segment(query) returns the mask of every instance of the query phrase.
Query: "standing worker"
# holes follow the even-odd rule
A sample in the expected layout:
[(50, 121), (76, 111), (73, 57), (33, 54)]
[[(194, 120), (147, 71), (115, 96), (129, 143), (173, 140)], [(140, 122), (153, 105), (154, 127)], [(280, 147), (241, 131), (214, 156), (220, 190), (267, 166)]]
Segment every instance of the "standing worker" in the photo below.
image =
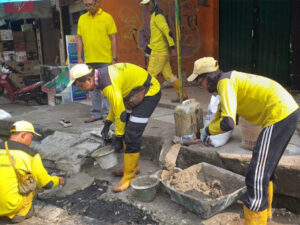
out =
[[(108, 138), (108, 132), (112, 123), (115, 122), (115, 137), (113, 141), (112, 146), (117, 152), (123, 150), (123, 137), (126, 145), (124, 156), (124, 166), (121, 170), (123, 176), (120, 182), (114, 186), (113, 191), (118, 192), (126, 190), (129, 186), (131, 182), (135, 177), (139, 169), (138, 164), (140, 154), (141, 138), (150, 117), (159, 102), (161, 95), (159, 82), (146, 71), (142, 68), (133, 64), (127, 63), (119, 63), (97, 69), (91, 69), (85, 64), (78, 64), (73, 67), (70, 72), (71, 76), (69, 86), (73, 83), (81, 89), (85, 91), (90, 91), (96, 89), (101, 89), (108, 100), (110, 104), (110, 110), (104, 124), (105, 124), (101, 134), (104, 139)], [(135, 105), (129, 104), (137, 93), (139, 101), (134, 101)], [(141, 95), (139, 90), (145, 90)]]
[(41, 136), (37, 133), (36, 133), (32, 124), (26, 121), (18, 121), (13, 124), (10, 131), (11, 135), (8, 141), (0, 143), (0, 217), (3, 216), (10, 218), (12, 223), (19, 223), (28, 218), (32, 217), (34, 214), (34, 208), (32, 204), (36, 190), (33, 191), (26, 195), (20, 194), (18, 186), (19, 181), (15, 170), (20, 171), (24, 171), (33, 175), (36, 182), (37, 188), (52, 189), (59, 185), (65, 185), (65, 180), (63, 177), (51, 176), (48, 174), (43, 165), (40, 155), (28, 147), (32, 143), (33, 136)]
[[(116, 62), (118, 61), (117, 54), (117, 41), (116, 37), (117, 29), (113, 17), (109, 14), (101, 9), (100, 4), (100, 0), (82, 0), (88, 12), (80, 16), (78, 23), (78, 28), (77, 33), (79, 37), (77, 43), (77, 51), (78, 63), (83, 63), (82, 57), (84, 52), (84, 62), (93, 68), (100, 68)], [(97, 91), (90, 91), (90, 94), (92, 102), (91, 117), (84, 121), (87, 123), (102, 119), (107, 116), (109, 109), (109, 103), (99, 90)]]
[[(170, 63), (170, 56), (169, 49), (171, 53), (171, 57), (176, 57), (176, 51), (174, 41), (170, 30), (162, 11), (158, 6), (156, 0), (143, 0), (139, 3), (145, 6), (147, 10), (151, 13), (150, 26), (150, 34), (151, 32), (150, 42), (146, 49), (146, 54), (150, 54), (148, 69), (148, 71), (152, 76), (157, 77), (161, 71), (163, 76), (167, 82), (171, 82), (178, 96), (177, 98), (172, 100), (172, 102), (180, 102), (179, 95), (179, 88), (180, 84), (178, 78), (173, 74), (172, 69)], [(182, 88), (183, 92), (183, 100), (189, 99), (183, 86)]]
[(252, 124), (260, 125), (263, 129), (258, 137), (247, 172), (246, 178), (247, 194), (244, 200), (244, 213), (246, 225), (267, 225), (267, 220), (272, 218), (273, 181), (274, 173), (279, 161), (285, 150), (296, 128), (299, 117), (299, 107), (291, 95), (278, 83), (268, 78), (251, 74), (235, 71), (231, 71), (225, 73), (218, 69), (217, 61), (211, 57), (205, 57), (195, 61), (194, 66), (193, 74), (188, 77), (188, 81), (196, 80), (201, 85), (210, 93), (217, 92), (221, 98), (221, 116), (213, 120), (199, 135), (205, 145), (209, 135), (214, 135), (226, 132), (233, 129), (236, 123), (236, 114), (241, 116)]

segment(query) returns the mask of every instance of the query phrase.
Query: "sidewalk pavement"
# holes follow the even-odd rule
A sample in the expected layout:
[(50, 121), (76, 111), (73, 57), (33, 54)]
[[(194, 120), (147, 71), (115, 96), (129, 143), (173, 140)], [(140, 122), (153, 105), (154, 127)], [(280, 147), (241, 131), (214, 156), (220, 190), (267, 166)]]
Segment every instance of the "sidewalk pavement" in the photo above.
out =
[[(8, 135), (9, 128), (13, 121), (24, 119), (33, 122), (44, 135), (48, 135), (57, 130), (72, 133), (82, 133), (103, 125), (103, 121), (98, 121), (91, 123), (82, 122), (89, 117), (90, 105), (90, 101), (79, 102), (68, 104), (53, 106), (28, 106), (21, 102), (14, 104), (3, 104), (1, 99), (1, 108), (11, 113), (13, 117), (10, 121), (0, 121), (0, 135)], [(219, 148), (207, 148), (200, 144), (188, 147), (182, 147), (177, 161), (180, 167), (185, 168), (196, 163), (204, 161), (224, 168), (240, 174), (244, 175), (252, 155), (251, 151), (245, 150), (240, 147), (241, 137), (241, 129), (238, 125), (234, 131), (231, 139), (229, 143)], [(300, 199), (300, 146), (300, 134), (296, 131), (282, 159), (279, 164), (277, 171), (279, 179), (276, 183), (278, 193)], [(171, 103), (171, 99), (176, 98), (176, 94), (173, 88), (164, 88), (162, 91), (162, 97), (158, 106), (154, 112), (145, 131), (144, 136), (152, 136), (167, 139), (171, 139), (175, 135), (174, 116), (174, 109), (177, 104)], [(190, 98), (194, 98), (200, 102), (205, 115), (210, 98), (210, 94), (197, 86), (190, 85), (185, 87)], [(69, 128), (63, 128), (58, 122), (62, 119), (70, 120), (73, 126)], [(293, 182), (287, 178), (294, 176)]]

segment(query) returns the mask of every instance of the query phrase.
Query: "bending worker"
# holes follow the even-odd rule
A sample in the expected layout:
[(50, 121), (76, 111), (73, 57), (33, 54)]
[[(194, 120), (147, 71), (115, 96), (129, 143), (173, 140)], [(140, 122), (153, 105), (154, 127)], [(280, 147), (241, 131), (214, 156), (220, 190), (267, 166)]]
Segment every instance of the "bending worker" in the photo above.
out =
[[(145, 5), (146, 9), (151, 12), (150, 32), (151, 36), (150, 38), (150, 42), (146, 49), (146, 54), (150, 54), (148, 69), (148, 71), (152, 76), (157, 77), (161, 71), (163, 76), (167, 82), (171, 82), (178, 96), (176, 99), (172, 100), (172, 102), (179, 102), (179, 81), (177, 77), (173, 74), (170, 63), (170, 59), (169, 48), (172, 57), (176, 57), (176, 51), (174, 41), (170, 30), (162, 11), (155, 0), (144, 0), (139, 3)], [(189, 99), (183, 86), (183, 100)]]
[[(112, 123), (115, 122), (115, 137), (112, 144), (116, 152), (123, 150), (123, 138), (125, 141), (126, 147), (124, 155), (124, 168), (121, 170), (122, 180), (112, 189), (116, 192), (124, 191), (128, 188), (131, 182), (135, 177), (138, 170), (138, 164), (140, 153), (141, 141), (142, 135), (150, 117), (158, 103), (160, 99), (161, 95), (159, 82), (142, 68), (138, 66), (128, 63), (119, 63), (98, 69), (91, 69), (85, 64), (77, 64), (70, 70), (71, 78), (69, 85), (73, 83), (84, 91), (91, 91), (95, 89), (101, 89), (103, 93), (107, 98), (110, 104), (110, 111), (104, 123), (104, 127), (101, 133), (104, 139), (108, 137), (108, 132)], [(140, 103), (130, 110), (125, 110), (124, 100), (133, 95), (133, 93), (141, 87), (146, 87), (145, 96)]]
[(268, 78), (251, 74), (236, 71), (224, 72), (218, 69), (217, 61), (211, 57), (205, 57), (195, 61), (194, 66), (193, 74), (188, 77), (188, 81), (196, 80), (201, 85), (210, 93), (217, 92), (221, 98), (221, 116), (215, 119), (198, 135), (205, 144), (209, 135), (216, 135), (234, 129), (236, 122), (236, 114), (241, 116), (252, 124), (260, 125), (263, 129), (259, 135), (257, 142), (253, 150), (252, 158), (246, 174), (246, 178), (247, 194), (243, 202), (244, 206), (245, 225), (251, 225), (258, 224), (263, 225), (267, 224), (267, 219), (272, 217), (273, 182), (274, 172), (282, 155), (284, 152), (296, 128), (299, 117), (299, 107), (291, 95), (278, 83)]
[[(36, 191), (32, 191), (27, 195), (23, 195), (19, 193), (18, 182), (17, 176), (14, 167), (19, 171), (25, 171), (33, 175), (37, 184), (37, 188), (52, 189), (59, 185), (65, 185), (65, 180), (63, 177), (51, 176), (49, 175), (43, 165), (40, 155), (38, 154), (29, 147), (33, 139), (33, 135), (40, 136), (38, 133), (36, 133), (32, 124), (26, 121), (18, 121), (13, 124), (10, 131), (11, 135), (8, 142), (0, 142), (0, 216), (5, 216), (10, 218), (12, 223), (19, 223), (28, 218), (32, 217), (34, 214), (34, 207), (31, 205)], [(7, 144), (7, 151), (5, 145), (5, 144)], [(11, 158), (12, 162), (8, 159)]]

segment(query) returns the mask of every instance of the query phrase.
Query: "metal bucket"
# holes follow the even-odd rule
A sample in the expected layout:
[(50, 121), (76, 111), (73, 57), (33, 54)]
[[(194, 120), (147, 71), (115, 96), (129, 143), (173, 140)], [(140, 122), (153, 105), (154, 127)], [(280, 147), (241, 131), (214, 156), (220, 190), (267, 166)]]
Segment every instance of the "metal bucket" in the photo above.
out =
[(149, 202), (153, 201), (156, 195), (157, 191), (157, 187), (160, 181), (155, 177), (151, 175), (144, 175), (146, 176), (141, 176), (136, 178), (131, 182), (131, 186), (136, 192), (139, 200), (143, 202)]
[(101, 148), (93, 152), (91, 156), (97, 161), (102, 169), (109, 169), (113, 167), (117, 164), (117, 157), (113, 149), (110, 148), (110, 146), (106, 146)]

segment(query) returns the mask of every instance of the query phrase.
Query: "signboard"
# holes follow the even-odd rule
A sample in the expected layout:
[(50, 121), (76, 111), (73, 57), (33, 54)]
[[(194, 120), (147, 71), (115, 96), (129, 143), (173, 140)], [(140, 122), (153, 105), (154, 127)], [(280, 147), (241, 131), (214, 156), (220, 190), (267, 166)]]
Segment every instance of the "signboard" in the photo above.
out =
[[(77, 40), (78, 36), (76, 35), (66, 35), (66, 41), (68, 65), (69, 69), (70, 70), (73, 65), (77, 63)], [(83, 100), (87, 99), (88, 92), (84, 91), (81, 90), (81, 89), (74, 85), (72, 85), (71, 92), (72, 90), (71, 96), (72, 94), (72, 101), (76, 101)]]
[(30, 12), (34, 11), (34, 3), (32, 2), (20, 2), (16, 3), (5, 3), (4, 6), (4, 10), (6, 14), (13, 13), (15, 13)]

